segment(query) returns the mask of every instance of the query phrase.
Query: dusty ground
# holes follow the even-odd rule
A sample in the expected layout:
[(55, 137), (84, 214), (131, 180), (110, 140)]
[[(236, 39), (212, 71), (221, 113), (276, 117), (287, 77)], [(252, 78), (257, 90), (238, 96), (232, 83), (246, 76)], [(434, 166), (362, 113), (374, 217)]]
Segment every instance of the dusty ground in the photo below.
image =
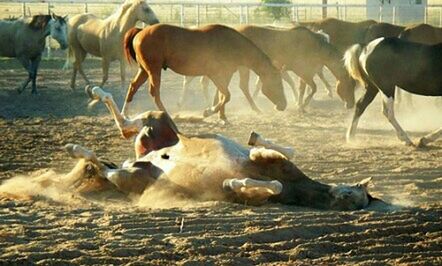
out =
[[(386, 119), (381, 115), (379, 99), (369, 108), (362, 121), (356, 143), (346, 144), (344, 136), (351, 115), (336, 98), (330, 100), (321, 88), (306, 114), (297, 112), (290, 94), (290, 108), (282, 113), (274, 112), (266, 99), (261, 96), (259, 104), (265, 112), (259, 116), (251, 112), (233, 81), (231, 87), (234, 97), (226, 109), (232, 125), (223, 128), (214, 117), (203, 123), (177, 123), (182, 132), (189, 133), (217, 132), (226, 135), (245, 145), (249, 131), (254, 130), (280, 143), (293, 146), (298, 152), (293, 161), (311, 177), (328, 183), (355, 182), (370, 176), (374, 178), (375, 185), (371, 190), (374, 195), (403, 208), (390, 212), (359, 211), (351, 212), (332, 212), (277, 205), (254, 207), (215, 202), (163, 209), (145, 209), (133, 206), (105, 205), (100, 202), (57, 200), (42, 196), (29, 200), (0, 200), (0, 264), (22, 264), (26, 263), (49, 264), (174, 264), (178, 263), (199, 264), (365, 264), (442, 264), (442, 139), (425, 149), (417, 149), (403, 146), (397, 139)], [(39, 95), (30, 95), (30, 89), (19, 96), (14, 89), (25, 76), (24, 72), (14, 60), (0, 60), (0, 183), (19, 175), (28, 176), (33, 172), (53, 168), (59, 173), (66, 173), (75, 164), (61, 149), (65, 143), (78, 143), (119, 164), (133, 154), (131, 144), (120, 137), (103, 105), (91, 110), (86, 109), (86, 98), (81, 88), (74, 92), (68, 89), (69, 72), (61, 70), (62, 60), (43, 61), (39, 81)], [(430, 130), (434, 130), (442, 125), (442, 108), (440, 103), (419, 98), (412, 112), (398, 106), (399, 120), (415, 140)], [(165, 104), (172, 113), (177, 111), (176, 104), (181, 86), (182, 78), (168, 71), (163, 75), (162, 92)], [(121, 105), (125, 91), (119, 87), (117, 67), (113, 66), (109, 89)], [(191, 94), (195, 100), (188, 108), (197, 114), (205, 104), (197, 83)], [(137, 110), (155, 109), (144, 89), (136, 97)], [(86, 67), (95, 82), (100, 79), (99, 61), (90, 60)]]

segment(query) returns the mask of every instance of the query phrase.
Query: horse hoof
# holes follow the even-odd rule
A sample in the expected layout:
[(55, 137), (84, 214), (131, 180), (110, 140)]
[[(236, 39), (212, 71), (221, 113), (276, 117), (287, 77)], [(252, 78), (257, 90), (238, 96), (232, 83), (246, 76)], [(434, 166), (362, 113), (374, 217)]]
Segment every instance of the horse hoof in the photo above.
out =
[(210, 109), (210, 108), (206, 109), (205, 109), (203, 113), (203, 117), (207, 117), (212, 115), (213, 113)]
[(421, 138), (418, 143), (417, 147), (419, 148), (423, 148), (427, 147), (428, 142), (427, 141), (425, 138)]
[(255, 145), (257, 140), (259, 136), (259, 134), (253, 131), (250, 134), (249, 138), (248, 143), (249, 146), (253, 146)]

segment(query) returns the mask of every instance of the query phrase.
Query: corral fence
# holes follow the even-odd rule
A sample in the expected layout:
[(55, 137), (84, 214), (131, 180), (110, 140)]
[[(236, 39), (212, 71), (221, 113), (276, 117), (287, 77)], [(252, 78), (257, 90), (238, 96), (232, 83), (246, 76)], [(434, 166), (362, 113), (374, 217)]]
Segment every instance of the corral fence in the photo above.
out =
[[(380, 21), (399, 24), (419, 23), (423, 22), (437, 26), (442, 26), (442, 5), (421, 5), (403, 4), (394, 6), (353, 4), (308, 4), (304, 3), (286, 4), (267, 4), (256, 2), (240, 2), (236, 3), (228, 2), (212, 2), (166, 1), (147, 1), (159, 18), (160, 22), (184, 26), (196, 26), (213, 23), (222, 23), (231, 25), (244, 24), (271, 24), (276, 22), (281, 25), (290, 24), (294, 21), (303, 21), (320, 19), (325, 16), (332, 17), (348, 21), (357, 21), (370, 18)], [(27, 16), (38, 14), (46, 14), (51, 11), (64, 15), (73, 15), (88, 12), (104, 17), (112, 14), (122, 1), (78, 0), (14, 0), (8, 1), (0, 0), (0, 18)], [(281, 14), (276, 20), (274, 14)]]

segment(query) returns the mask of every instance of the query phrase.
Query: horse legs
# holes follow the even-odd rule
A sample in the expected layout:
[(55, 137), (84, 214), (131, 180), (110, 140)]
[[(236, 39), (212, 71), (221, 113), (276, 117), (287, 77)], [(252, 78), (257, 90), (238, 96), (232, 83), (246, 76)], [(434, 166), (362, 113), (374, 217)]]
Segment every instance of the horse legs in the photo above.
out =
[(160, 92), (161, 78), (161, 66), (160, 68), (159, 66), (153, 69), (152, 70), (152, 66), (148, 74), (149, 76), (149, 91), (150, 95), (154, 98), (154, 101), (158, 109), (161, 111), (167, 112), (161, 100)]
[(441, 137), (442, 137), (442, 127), (437, 130), (423, 137), (419, 140), (418, 147), (423, 147), (427, 145), (427, 144), (436, 140)]
[(86, 56), (86, 52), (78, 48), (79, 49), (74, 49), (74, 54), (73, 71), (70, 84), (71, 89), (74, 90), (76, 81), (77, 72), (81, 73), (80, 74), (89, 86), (90, 82), (84, 72), (82, 67), (82, 63), (84, 60)]
[(106, 106), (112, 115), (119, 130), (122, 135), (126, 139), (133, 135), (138, 133), (143, 127), (143, 122), (139, 118), (131, 119), (127, 119), (121, 114), (119, 109), (117, 105), (113, 99), (112, 94), (106, 92), (99, 87), (90, 88), (92, 86), (87, 86), (86, 90), (91, 97), (94, 101), (98, 100), (103, 102)]
[(20, 94), (27, 86), (32, 79), (31, 76), (32, 76), (31, 71), (32, 73), (31, 61), (26, 57), (18, 57), (18, 59), (22, 65), (26, 70), (28, 72), (28, 76), (27, 80), (24, 81), (21, 86), (17, 88), (17, 92)]
[(219, 112), (219, 116), (222, 121), (227, 122), (227, 119), (225, 115), (225, 105), (229, 100), (230, 102), (230, 93), (228, 89), (228, 86), (230, 82), (230, 80), (233, 74), (233, 71), (229, 72), (223, 74), (225, 75), (219, 75), (211, 77), (211, 78), (213, 82), (217, 88), (218, 89), (219, 99), (218, 103), (210, 108), (208, 108), (204, 111), (203, 116), (206, 117), (211, 115), (217, 112)]
[(181, 107), (184, 105), (186, 95), (191, 82), (197, 77), (194, 76), (184, 76), (183, 82), (183, 86), (182, 93), (180, 99), (178, 103), (178, 106)]
[(125, 84), (126, 78), (126, 66), (125, 59), (121, 59), (119, 60), (120, 68), (121, 85), (121, 86), (123, 89)]
[[(413, 145), (412, 141), (411, 141), (406, 133), (401, 127), (397, 121), (394, 114), (394, 97), (392, 96), (388, 97), (386, 95), (383, 101), (383, 113), (395, 129), (398, 137), (401, 141), (404, 141), (406, 145)], [(392, 90), (394, 93), (394, 86)]]
[(258, 95), (261, 90), (263, 85), (261, 79), (258, 77), (260, 76), (258, 76), (255, 83), (255, 90), (253, 94), (253, 98), (257, 98)]
[(108, 80), (108, 76), (110, 64), (110, 61), (107, 59), (103, 58), (102, 61), (102, 68), (103, 74), (102, 81), (100, 85), (100, 87), (103, 87), (107, 80)]
[(366, 87), (366, 91), (364, 95), (360, 98), (356, 104), (355, 110), (350, 127), (348, 128), (346, 136), (347, 141), (349, 141), (354, 137), (360, 117), (363, 113), (367, 107), (373, 100), (377, 94), (378, 93), (378, 89), (373, 87), (371, 84)]
[(245, 96), (249, 104), (254, 111), (258, 113), (262, 113), (256, 105), (250, 94), (249, 89), (250, 70), (244, 67), (240, 67), (239, 69), (240, 81), (240, 88)]
[(312, 78), (308, 78), (310, 79), (306, 79), (305, 81), (309, 86), (311, 89), (310, 93), (307, 96), (303, 104), (303, 107), (306, 107), (310, 102), (313, 96), (316, 92), (317, 91), (317, 87), (315, 83)]
[(265, 202), (269, 197), (277, 195), (282, 192), (283, 186), (279, 181), (275, 180), (269, 181), (264, 181), (250, 178), (246, 178), (240, 179), (234, 178), (224, 180), (223, 185), (223, 189), (227, 191), (233, 191), (240, 199), (244, 200), (253, 204), (261, 204)]
[(317, 74), (318, 76), (325, 86), (327, 90), (327, 95), (331, 98), (333, 98), (333, 94), (331, 85), (329, 84), (324, 75), (323, 70), (322, 68)]
[(201, 77), (200, 81), (202, 88), (206, 103), (206, 106), (210, 106), (210, 100), (208, 88), (209, 88), (209, 78), (206, 76), (202, 76), (204, 77)]
[(148, 76), (145, 70), (140, 66), (137, 73), (129, 85), (126, 96), (124, 104), (122, 110), (122, 115), (126, 117), (128, 117), (128, 112), (129, 104), (133, 99), (133, 97), (141, 85), (146, 81)]
[(282, 71), (281, 74), (282, 79), (288, 83), (291, 88), (292, 89), (295, 101), (298, 99), (298, 95), (296, 89), (295, 83), (291, 77), (290, 76), (288, 72), (289, 71)]
[(31, 61), (31, 70), (32, 88), (31, 93), (33, 94), (37, 94), (37, 92), (36, 81), (38, 68), (41, 60), (41, 56), (38, 56), (38, 57)]
[(301, 78), (300, 77), (299, 83), (299, 87), (298, 104), (298, 108), (301, 110), (303, 110), (304, 106), (303, 102), (306, 86), (306, 82)]

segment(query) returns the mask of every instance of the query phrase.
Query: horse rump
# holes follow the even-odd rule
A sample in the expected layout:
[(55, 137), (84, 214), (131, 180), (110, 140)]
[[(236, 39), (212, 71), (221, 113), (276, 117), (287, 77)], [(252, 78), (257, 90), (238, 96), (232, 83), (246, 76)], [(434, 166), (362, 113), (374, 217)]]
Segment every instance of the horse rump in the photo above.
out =
[(136, 57), (134, 48), (133, 47), (133, 40), (135, 37), (142, 29), (134, 27), (128, 31), (127, 32), (124, 37), (124, 43), (123, 41), (125, 56), (128, 62), (129, 62), (130, 64), (132, 59), (136, 61)]

